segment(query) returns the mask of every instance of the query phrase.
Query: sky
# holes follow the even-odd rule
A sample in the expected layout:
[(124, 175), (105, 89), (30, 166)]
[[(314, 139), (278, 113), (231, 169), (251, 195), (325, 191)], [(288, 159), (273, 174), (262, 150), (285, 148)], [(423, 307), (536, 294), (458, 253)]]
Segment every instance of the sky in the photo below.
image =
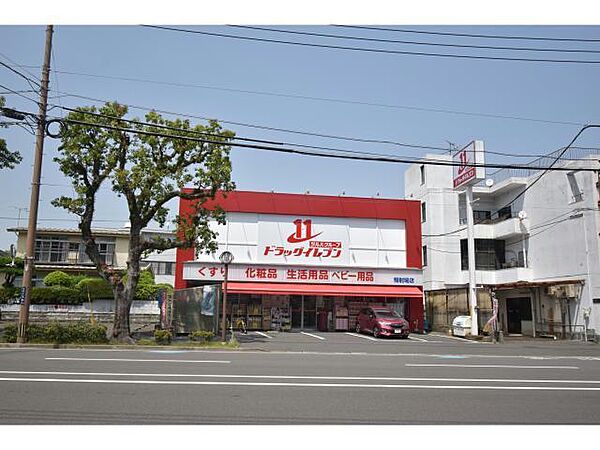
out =
[[(477, 60), (363, 52), (256, 42), (132, 26), (90, 26), (55, 25), (50, 86), (51, 117), (65, 114), (57, 106), (74, 107), (99, 103), (62, 94), (75, 94), (177, 113), (293, 130), (449, 148), (449, 142), (461, 146), (476, 138), (484, 141), (486, 150), (501, 151), (523, 155), (547, 153), (567, 144), (584, 123), (600, 123), (600, 64), (566, 64)], [(277, 154), (235, 147), (232, 151), (233, 177), (238, 189), (281, 192), (403, 198), (405, 164), (348, 161)], [(7, 249), (16, 237), (4, 229), (15, 225), (20, 212), (22, 225), (26, 225), (35, 137), (16, 126), (0, 130), (10, 149), (21, 151), (23, 162), (13, 170), (0, 170), (0, 249)], [(500, 56), (516, 56), (600, 60), (600, 54), (564, 54), (455, 49), (341, 40), (228, 27), (184, 25), (186, 29), (299, 42), (398, 50)], [(424, 35), (326, 26), (270, 25), (277, 29), (424, 42), (600, 50), (600, 43), (513, 41)], [(44, 26), (0, 25), (0, 61), (39, 77), (44, 45)], [(38, 227), (77, 227), (76, 218), (50, 205), (51, 200), (72, 190), (53, 161), (60, 141), (46, 137)], [(265, 130), (224, 123), (239, 136), (413, 157), (439, 151), (352, 142)], [(599, 26), (396, 26), (389, 24), (392, 28), (486, 34), (600, 39)], [(106, 188), (98, 201), (96, 226), (121, 227), (127, 220), (126, 205)], [(0, 84), (14, 90), (30, 90), (25, 80), (0, 66)], [(6, 106), (33, 112), (38, 111), (33, 101), (9, 93)], [(600, 131), (589, 131), (576, 143), (581, 146), (599, 146)], [(487, 155), (487, 162), (518, 163), (528, 159)], [(101, 78), (103, 76), (152, 80), (158, 83)], [(143, 117), (144, 110), (131, 108), (130, 117)], [(523, 119), (497, 118), (488, 115), (516, 116)], [(549, 123), (522, 118), (562, 123)]]

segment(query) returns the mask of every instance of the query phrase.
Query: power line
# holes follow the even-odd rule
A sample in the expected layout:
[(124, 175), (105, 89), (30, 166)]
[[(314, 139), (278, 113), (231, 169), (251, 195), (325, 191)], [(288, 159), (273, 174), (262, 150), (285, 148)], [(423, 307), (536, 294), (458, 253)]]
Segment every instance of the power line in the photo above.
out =
[(17, 91), (10, 88), (2, 84), (0, 84), (0, 88), (5, 89), (11, 93), (27, 100), (31, 101), (37, 105), (38, 103), (36, 100), (29, 97), (22, 93), (24, 91)]
[[(315, 101), (322, 101), (326, 102), (395, 109), (438, 113), (443, 114), (461, 115), (472, 117), (483, 117), (495, 119), (514, 120), (561, 125), (566, 125), (581, 126), (585, 124), (580, 122), (560, 121), (518, 116), (475, 112), (456, 110), (441, 108), (431, 108), (406, 105), (391, 104), (334, 98), (293, 94), (220, 87), (216, 86), (146, 79), (131, 77), (116, 76), (95, 74), (54, 69), (54, 72), (67, 75), (80, 76), (96, 78), (162, 85), (185, 88), (194, 88), (238, 93)], [(36, 67), (34, 66), (18, 66), (21, 67)]]
[[(415, 148), (437, 150), (447, 154), (448, 148), (441, 147), (413, 144), (389, 140), (373, 139), (353, 137), (329, 134), (275, 127), (257, 124), (253, 124), (235, 121), (231, 121), (219, 118), (196, 115), (165, 110), (144, 106), (135, 105), (124, 103), (119, 103), (124, 106), (143, 111), (154, 111), (164, 114), (177, 115), (182, 117), (203, 120), (215, 120), (227, 124), (240, 126), (257, 129), (317, 137), (354, 142), (373, 143), (394, 145), (400, 147)], [(535, 157), (547, 159), (548, 155), (526, 154), (519, 154), (486, 150), (487, 154), (520, 158), (530, 158)], [(103, 103), (112, 102), (109, 100), (75, 94), (63, 93), (65, 96)], [(573, 158), (568, 161), (576, 160), (589, 161), (586, 159), (577, 159)], [(572, 148), (595, 149), (584, 147), (574, 147)]]
[[(213, 133), (201, 132), (193, 130), (182, 130), (181, 128), (133, 120), (125, 119), (113, 116), (70, 108), (66, 107), (58, 106), (59, 108), (73, 112), (120, 121), (136, 125), (140, 125), (173, 131), (184, 131), (187, 133), (204, 136), (222, 137), (222, 135)], [(356, 151), (345, 149), (322, 146), (309, 145), (283, 141), (277, 142), (274, 141), (246, 138), (234, 136), (229, 138), (235, 140), (268, 144), (283, 146), (284, 145), (290, 145), (296, 147), (356, 154), (380, 157), (388, 157), (389, 155), (379, 153), (360, 151)], [(436, 162), (440, 160), (429, 158), (421, 157), (413, 162), (435, 161)], [(492, 153), (508, 155), (508, 154), (497, 152), (490, 152)], [(589, 159), (581, 159), (581, 161), (589, 161)], [(568, 161), (574, 161), (572, 159)]]
[(332, 25), (336, 27), (385, 31), (431, 35), (463, 37), (475, 38), (496, 39), (521, 40), (544, 41), (569, 42), (600, 42), (600, 39), (578, 38), (556, 38), (533, 36), (516, 36), (496, 35), (449, 32), (439, 32), (391, 28), (370, 26), (340, 25)]
[[(202, 139), (185, 136), (171, 135), (167, 135), (159, 133), (112, 126), (76, 120), (67, 118), (55, 120), (65, 123), (108, 129), (125, 132), (130, 132), (135, 134), (169, 138), (173, 139), (197, 142), (209, 144), (223, 145), (284, 153), (308, 156), (378, 162), (405, 163), (409, 164), (418, 163), (425, 165), (452, 166), (460, 166), (462, 163), (451, 161), (427, 160), (419, 159), (397, 158), (384, 156), (372, 157), (311, 152), (297, 149), (231, 142), (214, 141), (206, 139)], [(472, 164), (473, 167), (525, 169), (530, 169), (530, 166), (523, 166), (507, 164), (489, 164)], [(570, 168), (557, 167), (552, 167), (551, 170), (556, 171), (570, 171), (574, 169)], [(341, 149), (334, 150), (343, 153), (362, 153)], [(598, 169), (590, 168), (580, 168), (579, 171), (587, 171), (594, 172)], [(537, 168), (541, 170), (545, 168)]]
[(33, 93), (38, 91), (32, 90), (8, 90), (10, 91), (6, 91), (0, 92), (0, 95), (8, 95), (12, 94), (17, 95), (23, 93)]
[(179, 32), (196, 34), (259, 42), (282, 44), (318, 48), (322, 48), (373, 53), (405, 55), (453, 58), (484, 60), (530, 62), (581, 64), (600, 64), (600, 60), (579, 60), (557, 59), (522, 58), (494, 56), (478, 56), (472, 55), (450, 54), (393, 50), (342, 46), (289, 41), (273, 39), (234, 35), (223, 33), (218, 33), (170, 27), (151, 25), (140, 25), (144, 27)]
[(468, 48), (475, 49), (498, 50), (521, 51), (538, 52), (561, 52), (570, 53), (599, 54), (600, 50), (576, 49), (559, 49), (555, 48), (523, 47), (492, 46), (486, 45), (453, 44), (400, 40), (392, 39), (370, 38), (362, 36), (339, 35), (323, 33), (285, 30), (267, 27), (250, 26), (242, 25), (227, 25), (232, 28), (256, 30), (289, 34), (331, 38), (372, 42), (389, 43), (395, 43), (413, 45), (433, 46), (457, 48)]
[[(547, 174), (566, 152), (574, 143), (579, 137), (582, 133), (588, 129), (595, 128), (600, 128), (600, 125), (591, 124), (585, 126), (575, 135), (571, 141), (559, 154), (550, 165), (549, 167), (545, 168), (543, 172), (530, 184), (521, 192), (517, 195), (510, 201), (496, 211), (497, 212), (511, 205), (518, 199), (521, 197), (532, 187), (545, 175)], [(539, 170), (543, 170), (540, 167)]]
[(32, 89), (36, 89), (35, 88), (32, 84), (32, 83), (36, 85), (41, 88), (41, 85), (35, 80), (33, 80), (28, 77), (21, 72), (15, 69), (9, 65), (1, 61), (0, 60), (0, 65), (6, 68), (17, 75), (26, 80)]

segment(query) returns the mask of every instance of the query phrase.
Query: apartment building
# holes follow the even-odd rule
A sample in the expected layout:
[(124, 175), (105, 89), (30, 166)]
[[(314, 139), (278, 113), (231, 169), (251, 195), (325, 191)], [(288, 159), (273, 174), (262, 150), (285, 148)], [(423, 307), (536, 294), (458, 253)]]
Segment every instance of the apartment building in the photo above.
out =
[[(600, 262), (599, 235), (600, 229), (598, 172), (580, 171), (584, 167), (600, 168), (599, 156), (586, 149), (571, 149), (557, 165), (572, 170), (547, 172), (542, 178), (540, 167), (548, 167), (556, 157), (555, 153), (531, 162), (528, 169), (504, 169), (487, 172), (486, 179), (473, 187), (473, 207), (478, 316), (480, 331), (492, 314), (491, 292), (498, 298), (499, 325), (504, 334), (566, 337), (583, 334), (588, 329), (600, 331)], [(465, 193), (453, 188), (453, 167), (413, 164), (405, 172), (405, 197), (421, 201), (423, 248), (423, 284), (425, 292), (426, 314), (435, 329), (444, 329), (450, 325), (454, 316), (468, 314), (468, 267)], [(451, 161), (452, 155), (426, 155), (427, 159)]]
[[(95, 267), (87, 255), (81, 239), (80, 230), (73, 228), (38, 228), (37, 232), (35, 250), (35, 272), (33, 281), (34, 285), (40, 285), (43, 279), (48, 273), (58, 270), (72, 274), (82, 274), (97, 275)], [(95, 228), (93, 231), (99, 251), (105, 262), (109, 265), (119, 269), (125, 270), (129, 245), (129, 230), (125, 228)], [(142, 267), (150, 267), (154, 274), (156, 283), (168, 283), (174, 286), (175, 276), (175, 265), (176, 253), (174, 249), (159, 253), (155, 252), (147, 256), (143, 261)], [(17, 234), (17, 256), (24, 257), (26, 249), (27, 227), (14, 227), (6, 230)], [(147, 237), (158, 235), (173, 235), (173, 232), (162, 230), (147, 230), (142, 233)]]

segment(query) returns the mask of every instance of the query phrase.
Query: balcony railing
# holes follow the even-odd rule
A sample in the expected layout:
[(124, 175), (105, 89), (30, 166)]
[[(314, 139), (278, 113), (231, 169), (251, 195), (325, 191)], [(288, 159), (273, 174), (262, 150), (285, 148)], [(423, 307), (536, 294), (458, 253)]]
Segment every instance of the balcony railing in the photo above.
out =
[[(509, 219), (518, 217), (518, 212), (503, 213), (490, 218), (484, 218), (474, 217), (474, 225), (481, 224), (494, 224), (502, 222)], [(459, 225), (467, 225), (467, 217), (463, 217), (459, 219)]]

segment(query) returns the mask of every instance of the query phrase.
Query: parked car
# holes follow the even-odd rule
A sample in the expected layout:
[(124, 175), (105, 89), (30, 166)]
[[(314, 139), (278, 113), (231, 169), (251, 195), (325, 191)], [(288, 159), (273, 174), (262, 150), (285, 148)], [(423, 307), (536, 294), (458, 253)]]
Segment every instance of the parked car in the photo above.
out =
[(382, 336), (397, 336), (406, 339), (409, 335), (409, 323), (396, 312), (386, 308), (372, 308), (363, 308), (358, 314), (355, 326), (355, 332), (360, 333), (366, 331), (372, 333), (375, 338)]

